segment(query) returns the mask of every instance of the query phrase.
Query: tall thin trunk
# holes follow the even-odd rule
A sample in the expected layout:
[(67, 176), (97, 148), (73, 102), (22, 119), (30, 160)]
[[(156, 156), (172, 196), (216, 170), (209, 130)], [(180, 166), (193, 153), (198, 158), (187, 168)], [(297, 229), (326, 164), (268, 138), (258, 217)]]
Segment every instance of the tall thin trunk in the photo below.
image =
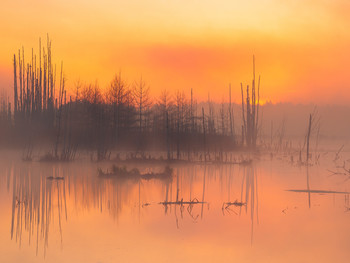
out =
[[(243, 138), (246, 137), (247, 132), (247, 128), (245, 116), (244, 101), (243, 86), (241, 82), (241, 90), (242, 106), (242, 115), (243, 123), (242, 132), (242, 136)], [(244, 139), (242, 141), (244, 144)]]
[(16, 55), (14, 55), (13, 65), (14, 67), (14, 114), (17, 115), (18, 96), (17, 89), (17, 70), (16, 59)]
[(233, 139), (233, 125), (232, 114), (232, 110), (231, 95), (231, 84), (229, 84), (229, 112), (230, 124), (230, 128), (231, 136)]
[(256, 142), (258, 133), (259, 117), (260, 101), (260, 77), (259, 75), (258, 84), (258, 92), (257, 109), (256, 115), (255, 132), (254, 143), (256, 146)]
[(202, 115), (203, 131), (203, 139), (204, 153), (204, 157), (206, 163), (206, 135), (205, 120), (204, 109), (202, 106)]
[(252, 130), (251, 123), (252, 118), (251, 109), (250, 100), (249, 89), (249, 85), (247, 85), (246, 94), (246, 115), (247, 117), (246, 121), (247, 125), (246, 130), (246, 142), (248, 147), (252, 146), (251, 145), (251, 128)]
[(309, 158), (309, 145), (311, 130), (312, 120), (312, 116), (310, 113), (309, 120), (309, 124), (307, 136), (307, 148), (306, 159), (306, 163), (308, 166)]
[(169, 130), (169, 123), (168, 112), (166, 109), (166, 136), (167, 140), (166, 138), (167, 142), (166, 140), (167, 146), (167, 159), (170, 160), (170, 145)]

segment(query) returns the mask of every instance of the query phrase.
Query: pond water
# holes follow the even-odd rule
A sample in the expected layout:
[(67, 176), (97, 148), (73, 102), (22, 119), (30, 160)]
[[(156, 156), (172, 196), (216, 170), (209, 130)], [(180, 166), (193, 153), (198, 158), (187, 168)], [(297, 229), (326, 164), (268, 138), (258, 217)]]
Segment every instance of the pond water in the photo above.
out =
[[(98, 167), (106, 169), (113, 163), (95, 163), (79, 161), (71, 163), (55, 163), (23, 162), (18, 158), (3, 156), (0, 163), (0, 262), (215, 262), (349, 262), (350, 224), (349, 198), (350, 182), (348, 174), (335, 174), (331, 172), (347, 173), (342, 167), (344, 158), (334, 162), (334, 153), (321, 155), (320, 164), (308, 167), (292, 164), (289, 156), (274, 157), (262, 156), (251, 165), (173, 165), (173, 179), (129, 180), (102, 179), (97, 176)], [(151, 170), (160, 171), (165, 167), (134, 164), (127, 167), (136, 167), (143, 171)], [(48, 180), (49, 176), (64, 177), (64, 180)], [(170, 203), (166, 205), (158, 203), (165, 201)], [(319, 192), (319, 190), (341, 192)], [(295, 192), (285, 190), (303, 190)]]

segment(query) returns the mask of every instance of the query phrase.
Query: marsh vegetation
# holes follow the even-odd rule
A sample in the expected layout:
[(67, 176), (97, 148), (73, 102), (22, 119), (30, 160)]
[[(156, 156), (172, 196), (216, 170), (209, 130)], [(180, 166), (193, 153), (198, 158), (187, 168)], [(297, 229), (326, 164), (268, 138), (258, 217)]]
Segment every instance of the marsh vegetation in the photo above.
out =
[[(127, 82), (120, 71), (107, 87), (100, 88), (98, 84), (77, 83), (68, 92), (62, 62), (58, 71), (53, 61), (51, 41), (48, 37), (44, 48), (39, 40), (38, 57), (31, 51), (31, 61), (25, 57), (23, 48), (13, 56), (13, 103), (7, 98), (3, 100), (0, 108), (1, 136), (0, 147), (8, 148), (0, 159), (0, 206), (5, 216), (0, 218), (0, 233), (10, 232), (9, 236), (1, 235), (0, 240), (14, 255), (18, 252), (13, 243), (25, 248), (19, 254), (32, 260), (72, 262), (73, 255), (81, 260), (86, 252), (91, 262), (107, 261), (118, 254), (122, 260), (139, 262), (145, 260), (140, 251), (146, 253), (157, 246), (157, 255), (151, 255), (147, 262), (182, 261), (179, 251), (185, 251), (190, 261), (199, 260), (187, 247), (202, 251), (201, 262), (226, 261), (231, 260), (232, 248), (237, 248), (237, 257), (240, 262), (254, 261), (257, 255), (268, 260), (278, 246), (284, 251), (292, 251), (294, 255), (276, 256), (277, 261), (296, 261), (295, 250), (301, 253), (298, 259), (312, 261), (314, 254), (308, 247), (300, 245), (300, 240), (305, 239), (312, 248), (326, 247), (342, 259), (348, 258), (348, 252), (333, 244), (344, 243), (350, 232), (348, 225), (350, 171), (347, 145), (330, 140), (328, 145), (324, 144), (326, 136), (321, 134), (321, 115), (316, 107), (304, 109), (291, 128), (286, 120), (271, 119), (270, 104), (262, 105), (260, 99), (260, 76), (256, 77), (254, 56), (252, 84), (240, 85), (241, 103), (235, 104), (231, 95), (233, 86), (229, 85), (227, 100), (219, 104), (212, 101), (198, 102), (191, 88), (189, 99), (180, 91), (171, 94), (164, 90), (158, 98), (151, 98), (150, 88), (143, 76), (132, 82)], [(214, 240), (220, 244), (213, 253), (202, 248), (212, 246)], [(303, 131), (295, 137), (289, 135), (296, 125)], [(319, 262), (329, 262), (334, 258), (325, 253)], [(322, 232), (330, 239), (313, 239)], [(313, 225), (316, 217), (321, 223)], [(334, 237), (335, 232), (345, 234)]]

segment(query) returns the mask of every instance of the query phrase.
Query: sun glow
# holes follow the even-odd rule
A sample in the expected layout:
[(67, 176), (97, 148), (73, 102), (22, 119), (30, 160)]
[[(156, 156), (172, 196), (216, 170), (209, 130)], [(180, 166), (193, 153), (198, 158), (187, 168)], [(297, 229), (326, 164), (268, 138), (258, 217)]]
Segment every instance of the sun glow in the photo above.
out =
[[(158, 96), (164, 88), (174, 93), (179, 89), (188, 92), (192, 87), (200, 100), (205, 100), (209, 92), (214, 100), (220, 101), (227, 93), (229, 82), (233, 87), (233, 97), (239, 97), (239, 84), (251, 81), (252, 56), (256, 55), (257, 65), (257, 73), (261, 73), (262, 81), (263, 99), (275, 101), (310, 102), (328, 103), (331, 98), (333, 103), (345, 103), (349, 101), (350, 95), (347, 88), (350, 82), (346, 75), (347, 62), (350, 57), (348, 49), (350, 42), (350, 35), (347, 29), (350, 23), (348, 16), (350, 6), (347, 1), (294, 1), (290, 3), (277, 0), (240, 2), (223, 0), (217, 1), (127, 1), (54, 1), (49, 3), (39, 0), (34, 4), (26, 2), (4, 0), (1, 5), (2, 22), (0, 26), (2, 37), (0, 53), (0, 85), (11, 94), (12, 84), (11, 70), (13, 53), (23, 46), (26, 48), (27, 59), (30, 59), (31, 48), (37, 49), (38, 37), (44, 37), (47, 32), (53, 41), (54, 60), (58, 65), (63, 59), (68, 88), (73, 89), (78, 80), (89, 83), (97, 81), (103, 90), (108, 86), (114, 75), (121, 70), (126, 80), (132, 83), (142, 75), (149, 85), (154, 96)], [(341, 100), (335, 98), (337, 93), (343, 93)], [(321, 93), (314, 92), (321, 89)]]

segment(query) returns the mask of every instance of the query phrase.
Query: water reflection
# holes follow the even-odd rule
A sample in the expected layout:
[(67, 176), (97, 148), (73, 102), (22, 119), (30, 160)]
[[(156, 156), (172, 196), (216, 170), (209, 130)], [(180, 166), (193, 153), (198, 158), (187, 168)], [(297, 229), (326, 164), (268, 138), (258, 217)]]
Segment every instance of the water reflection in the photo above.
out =
[[(204, 206), (207, 205), (209, 211), (209, 206), (205, 199), (206, 184), (207, 170), (207, 166), (200, 167), (196, 166), (187, 166), (189, 167), (182, 168), (178, 167), (174, 175), (176, 182), (175, 186), (171, 183), (165, 185), (165, 194), (164, 201), (158, 203), (164, 206), (164, 214), (166, 215), (174, 213), (176, 223), (176, 227), (179, 228), (179, 222), (178, 213), (180, 213), (180, 218), (183, 219), (184, 217), (184, 210), (189, 215), (191, 219), (195, 222), (197, 221), (200, 214), (200, 218), (203, 219), (204, 211)], [(172, 196), (175, 191), (175, 198)], [(173, 188), (173, 187), (177, 189), (173, 192)], [(197, 209), (200, 208), (200, 211)], [(201, 191), (197, 189), (201, 189)]]
[(251, 165), (240, 168), (232, 166), (181, 166), (174, 168), (173, 180), (118, 180), (98, 178), (96, 164), (54, 164), (22, 163), (13, 165), (6, 170), (6, 181), (7, 189), (12, 196), (11, 237), (21, 247), (23, 241), (27, 239), (30, 245), (34, 242), (37, 254), (41, 245), (45, 256), (49, 245), (49, 234), (58, 232), (59, 241), (62, 249), (64, 236), (63, 228), (69, 219), (69, 213), (89, 213), (92, 209), (97, 210), (101, 213), (107, 213), (118, 223), (120, 215), (127, 213), (137, 215), (139, 224), (142, 220), (142, 215), (147, 212), (147, 207), (151, 206), (164, 211), (163, 216), (174, 216), (176, 228), (181, 228), (181, 220), (190, 219), (195, 223), (203, 219), (210, 210), (220, 210), (225, 203), (241, 202), (241, 206), (227, 207), (222, 215), (226, 216), (233, 212), (237, 217), (243, 213), (250, 214), (251, 226), (251, 242), (253, 242), (254, 217), (258, 223), (258, 197), (256, 168)]
[(310, 167), (309, 166), (305, 166), (306, 182), (306, 189), (291, 189), (287, 190), (287, 191), (299, 193), (306, 193), (307, 195), (308, 208), (311, 209), (311, 195), (314, 194), (322, 195), (333, 194), (333, 195), (337, 194), (344, 195), (345, 205), (346, 208), (348, 204), (348, 199), (350, 192), (344, 191), (339, 191), (324, 189), (312, 189), (310, 186), (310, 176), (309, 171)]
[[(63, 243), (63, 222), (68, 220), (68, 210), (78, 213), (95, 209), (103, 213), (107, 212), (110, 216), (118, 222), (119, 215), (122, 213), (123, 208), (128, 207), (137, 197), (138, 203), (138, 212), (140, 221), (141, 208), (143, 203), (141, 189), (143, 185), (149, 183), (138, 180), (108, 180), (97, 178), (96, 167), (80, 165), (63, 164), (37, 164), (23, 163), (12, 165), (6, 171), (6, 180), (7, 190), (12, 196), (11, 229), (11, 239), (15, 240), (21, 248), (23, 240), (27, 237), (29, 246), (34, 240), (36, 249), (36, 254), (38, 254), (39, 244), (43, 245), (44, 256), (49, 244), (49, 234), (58, 230), (60, 239), (61, 247)], [(171, 181), (165, 180), (156, 182), (167, 189)]]
[[(244, 175), (242, 180), (241, 197), (241, 203), (242, 201), (243, 196), (245, 196), (244, 203), (246, 203), (245, 208), (246, 214), (249, 206), (250, 208), (251, 230), (251, 244), (253, 243), (254, 223), (254, 215), (256, 215), (257, 224), (259, 222), (258, 219), (259, 219), (258, 214), (258, 181), (256, 173), (255, 168), (254, 166), (248, 166), (244, 168)], [(240, 212), (241, 214), (241, 209), (242, 207), (241, 205)]]
[[(195, 255), (202, 254), (201, 262), (211, 262), (215, 260), (228, 262), (234, 251), (239, 262), (254, 262), (263, 257), (268, 261), (274, 251), (287, 251), (292, 247), (288, 260), (281, 256), (277, 261), (291, 262), (300, 261), (304, 258), (312, 259), (315, 249), (330, 247), (330, 251), (335, 252), (342, 258), (348, 256), (345, 251), (332, 244), (346, 244), (350, 231), (348, 225), (349, 197), (347, 183), (339, 184), (339, 178), (334, 176), (330, 177), (325, 168), (287, 166), (277, 162), (270, 166), (270, 162), (261, 163), (257, 162), (246, 166), (222, 165), (192, 165), (174, 166), (174, 173), (171, 180), (158, 180), (130, 179), (126, 180), (102, 179), (97, 176), (97, 168), (107, 169), (112, 163), (78, 163), (64, 164), (32, 163), (7, 163), (0, 164), (0, 206), (3, 212), (0, 217), (0, 240), (5, 246), (2, 251), (11, 251), (11, 255), (20, 254), (22, 258), (32, 255), (32, 262), (39, 261), (42, 254), (47, 262), (73, 262), (72, 255), (98, 254), (100, 258), (91, 258), (90, 262), (109, 262), (106, 252), (111, 259), (123, 254), (122, 261), (142, 262), (137, 256), (158, 247), (160, 257), (153, 261), (155, 257), (151, 252), (149, 262), (165, 262), (172, 254), (173, 262), (180, 262), (179, 251), (186, 251), (187, 246), (199, 253), (188, 252), (188, 256), (195, 261)], [(141, 172), (162, 171), (164, 167), (148, 167), (136, 164), (127, 168), (137, 167)], [(296, 260), (294, 250), (298, 250), (301, 256)], [(211, 246), (215, 246), (215, 253), (210, 254)], [(21, 261), (8, 258), (4, 262)], [(306, 249), (306, 242), (313, 250)], [(294, 193), (284, 191), (293, 188)], [(325, 259), (330, 261), (331, 257), (326, 255)], [(299, 244), (305, 239), (304, 245)]]
[[(21, 248), (24, 232), (28, 233), (28, 241), (30, 245), (35, 238), (36, 250), (38, 254), (39, 241), (43, 241), (44, 255), (48, 246), (48, 241), (50, 230), (50, 226), (53, 220), (57, 220), (59, 229), (61, 245), (63, 241), (62, 230), (62, 220), (67, 220), (67, 207), (65, 182), (56, 180), (55, 181), (45, 179), (49, 176), (56, 177), (60, 174), (59, 167), (50, 167), (44, 166), (40, 170), (33, 168), (29, 165), (23, 165), (19, 166), (13, 166), (12, 171), (12, 206), (11, 229), (11, 239), (15, 239)], [(8, 177), (8, 185), (10, 185), (10, 177)]]
[(310, 190), (309, 175), (309, 166), (306, 166), (306, 175), (307, 183), (306, 181), (308, 196), (308, 203), (310, 209), (311, 207), (311, 195)]

